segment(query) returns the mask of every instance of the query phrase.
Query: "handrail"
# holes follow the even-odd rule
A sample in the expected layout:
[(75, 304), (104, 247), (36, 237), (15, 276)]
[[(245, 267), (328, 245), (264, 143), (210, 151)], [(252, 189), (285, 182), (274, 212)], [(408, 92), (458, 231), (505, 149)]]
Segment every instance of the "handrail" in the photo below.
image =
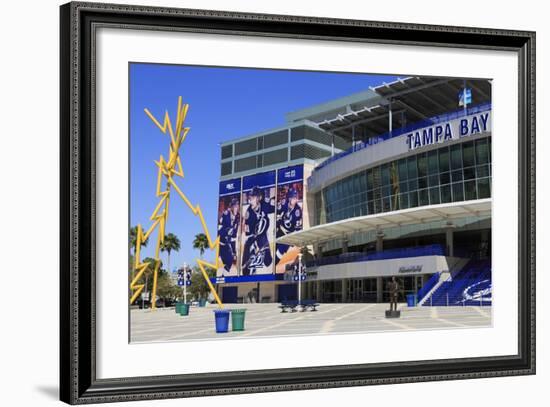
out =
[(389, 259), (435, 255), (445, 255), (445, 249), (443, 245), (435, 244), (415, 247), (409, 248), (389, 249), (384, 251), (367, 254), (360, 252), (345, 253), (335, 256), (325, 257), (312, 261), (306, 262), (306, 267), (310, 267), (336, 264), (357, 262)]

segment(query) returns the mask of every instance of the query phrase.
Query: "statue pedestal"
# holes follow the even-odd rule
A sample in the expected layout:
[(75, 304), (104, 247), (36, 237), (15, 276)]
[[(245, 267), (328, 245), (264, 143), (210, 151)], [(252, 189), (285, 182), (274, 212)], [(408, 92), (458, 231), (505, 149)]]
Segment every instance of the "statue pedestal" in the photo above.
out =
[(388, 318), (400, 318), (400, 311), (398, 310), (386, 310), (385, 313), (385, 317)]

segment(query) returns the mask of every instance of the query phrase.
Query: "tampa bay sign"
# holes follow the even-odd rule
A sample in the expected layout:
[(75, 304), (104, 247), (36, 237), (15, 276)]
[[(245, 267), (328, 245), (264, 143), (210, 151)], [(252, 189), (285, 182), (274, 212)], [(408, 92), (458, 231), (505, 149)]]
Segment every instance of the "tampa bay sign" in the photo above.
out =
[(451, 140), (475, 135), (491, 131), (491, 110), (486, 111), (443, 122), (415, 130), (405, 135), (405, 141), (408, 146), (409, 150), (414, 150), (426, 146), (439, 143), (444, 143)]

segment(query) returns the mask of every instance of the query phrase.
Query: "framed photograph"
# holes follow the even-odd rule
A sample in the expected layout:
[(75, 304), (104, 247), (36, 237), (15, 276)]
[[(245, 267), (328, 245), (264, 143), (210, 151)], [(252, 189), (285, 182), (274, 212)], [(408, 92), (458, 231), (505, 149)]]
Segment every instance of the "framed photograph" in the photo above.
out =
[(87, 3), (61, 5), (61, 277), (61, 400), (70, 404), (93, 403), (533, 374), (535, 370), (535, 33), (503, 30)]

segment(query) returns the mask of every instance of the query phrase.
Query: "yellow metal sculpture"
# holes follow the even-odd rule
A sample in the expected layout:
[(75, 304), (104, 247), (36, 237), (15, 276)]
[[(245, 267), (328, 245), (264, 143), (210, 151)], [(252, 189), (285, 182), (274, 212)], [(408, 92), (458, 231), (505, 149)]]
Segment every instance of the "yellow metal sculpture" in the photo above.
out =
[[(154, 260), (155, 260), (151, 298), (152, 309), (156, 308), (156, 297), (158, 274), (160, 263), (160, 249), (164, 239), (166, 227), (168, 221), (169, 209), (172, 187), (195, 215), (199, 218), (210, 248), (215, 251), (215, 263), (210, 263), (200, 259), (196, 260), (201, 272), (220, 308), (224, 307), (212, 284), (207, 273), (206, 268), (212, 268), (216, 270), (220, 267), (219, 250), (219, 237), (212, 241), (201, 210), (199, 205), (193, 205), (174, 181), (174, 177), (184, 177), (180, 154), (180, 149), (190, 129), (184, 125), (189, 105), (183, 104), (181, 95), (178, 99), (178, 103), (175, 132), (167, 110), (165, 114), (162, 126), (148, 109), (143, 109), (147, 115), (160, 130), (164, 134), (168, 133), (170, 137), (170, 144), (168, 161), (161, 155), (159, 161), (154, 161), (158, 169), (156, 192), (159, 201), (150, 218), (153, 223), (147, 231), (143, 231), (141, 224), (137, 225), (137, 237), (134, 266), (135, 274), (130, 284), (131, 294), (130, 305), (136, 300), (144, 289), (144, 284), (137, 283), (150, 265), (150, 262), (141, 262), (141, 245), (156, 229), (158, 233), (155, 251)], [(164, 191), (162, 189), (164, 179)]]

